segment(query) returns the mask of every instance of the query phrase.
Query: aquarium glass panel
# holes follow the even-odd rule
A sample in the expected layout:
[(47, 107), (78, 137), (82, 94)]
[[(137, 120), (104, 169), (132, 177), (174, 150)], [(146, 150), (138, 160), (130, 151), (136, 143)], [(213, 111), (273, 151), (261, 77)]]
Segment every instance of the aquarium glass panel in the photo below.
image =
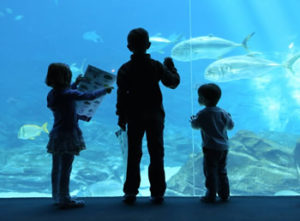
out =
[[(151, 45), (148, 51), (153, 59), (163, 62), (165, 57), (172, 57), (181, 79), (180, 85), (175, 89), (170, 89), (160, 83), (165, 113), (164, 136), (164, 162), (168, 196), (198, 196), (206, 193), (203, 165), (202, 140), (200, 130), (192, 129), (189, 119), (205, 107), (199, 105), (197, 90), (203, 83), (214, 83), (220, 86), (222, 93), (218, 106), (230, 114), (234, 122), (234, 128), (228, 131), (229, 143), (227, 166), (231, 195), (300, 195), (300, 189), (300, 99), (300, 42), (298, 30), (300, 20), (298, 10), (300, 3), (295, 0), (190, 0), (186, 1), (132, 0), (88, 1), (78, 0), (1, 0), (0, 5), (1, 43), (0, 58), (1, 71), (0, 92), (0, 103), (1, 107), (0, 124), (0, 197), (51, 197), (51, 179), (52, 155), (46, 149), (53, 123), (53, 114), (47, 106), (47, 94), (52, 89), (45, 84), (48, 65), (54, 61), (69, 64), (73, 82), (79, 74), (84, 74), (90, 65), (116, 76), (121, 65), (129, 60), (131, 53), (127, 47), (127, 35), (132, 28), (144, 27), (149, 33)], [(70, 194), (78, 197), (97, 196), (122, 196), (126, 165), (126, 141), (115, 133), (119, 130), (116, 112), (117, 86), (114, 82), (112, 93), (105, 95), (89, 121), (79, 121), (86, 147), (74, 160), (70, 179)], [(148, 166), (150, 162), (145, 135), (142, 144), (143, 153), (140, 168), (141, 180), (138, 196), (149, 196)]]

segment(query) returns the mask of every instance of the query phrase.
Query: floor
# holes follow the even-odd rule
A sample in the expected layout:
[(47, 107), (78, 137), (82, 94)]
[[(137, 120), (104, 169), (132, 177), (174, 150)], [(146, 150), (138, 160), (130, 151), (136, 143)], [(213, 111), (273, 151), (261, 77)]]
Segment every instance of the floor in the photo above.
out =
[(217, 220), (244, 221), (258, 221), (262, 220), (273, 221), (300, 221), (300, 197), (232, 197), (230, 201), (226, 203), (206, 204), (199, 201), (199, 198), (193, 197), (166, 197), (165, 202), (161, 205), (157, 205), (149, 203), (149, 198), (144, 197), (138, 198), (137, 202), (133, 205), (125, 205), (120, 197), (96, 197), (94, 198), (83, 198), (86, 202), (86, 206), (80, 209), (60, 210), (53, 206), (51, 198), (0, 198), (0, 220), (3, 221), (55, 221), (66, 221), (70, 220), (75, 221), (93, 221), (91, 220), (103, 221), (107, 220), (114, 221), (120, 220), (125, 221), (160, 221), (164, 220), (173, 221), (197, 221), (213, 221)]

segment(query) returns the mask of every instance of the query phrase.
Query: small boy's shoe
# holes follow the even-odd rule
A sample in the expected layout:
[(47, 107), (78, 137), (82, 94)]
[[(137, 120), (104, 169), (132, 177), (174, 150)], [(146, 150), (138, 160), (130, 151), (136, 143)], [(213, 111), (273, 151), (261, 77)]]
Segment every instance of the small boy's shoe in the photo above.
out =
[(164, 200), (164, 197), (162, 196), (151, 196), (150, 201), (154, 204), (162, 204)]
[(63, 202), (58, 203), (58, 208), (63, 209), (79, 208), (81, 208), (85, 206), (85, 202), (81, 200), (77, 200), (71, 199), (70, 200)]
[(132, 194), (125, 194), (123, 197), (123, 202), (127, 204), (131, 204), (135, 203), (136, 199), (136, 195)]
[(215, 203), (216, 202), (216, 198), (208, 197), (209, 196), (204, 196), (200, 198), (201, 202), (208, 203)]

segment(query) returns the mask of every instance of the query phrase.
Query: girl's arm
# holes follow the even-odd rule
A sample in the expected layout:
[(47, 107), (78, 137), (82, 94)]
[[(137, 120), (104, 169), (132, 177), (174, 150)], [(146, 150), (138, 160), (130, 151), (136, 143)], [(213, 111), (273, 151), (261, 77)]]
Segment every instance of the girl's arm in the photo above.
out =
[(68, 93), (69, 96), (76, 100), (92, 100), (98, 97), (105, 95), (105, 94), (109, 92), (107, 91), (112, 89), (108, 88), (103, 88), (105, 89), (100, 89), (90, 92), (83, 92), (76, 90), (70, 90)]

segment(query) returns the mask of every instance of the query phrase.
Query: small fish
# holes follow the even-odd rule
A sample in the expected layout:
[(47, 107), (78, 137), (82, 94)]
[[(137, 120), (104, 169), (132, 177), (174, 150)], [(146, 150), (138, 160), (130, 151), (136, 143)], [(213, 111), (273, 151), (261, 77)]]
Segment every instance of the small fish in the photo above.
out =
[(86, 59), (83, 59), (83, 60), (80, 67), (77, 66), (77, 63), (72, 63), (70, 67), (70, 68), (72, 72), (73, 76), (81, 74), (85, 73), (84, 72), (84, 66), (86, 62)]
[(48, 123), (46, 122), (41, 126), (40, 126), (33, 124), (26, 124), (20, 127), (18, 134), (18, 139), (29, 140), (33, 140), (38, 136), (40, 136), (42, 132), (44, 132), (48, 134), (49, 132), (47, 128)]
[(100, 42), (101, 42), (102, 44), (103, 40), (96, 32), (97, 31), (88, 31), (90, 32), (86, 32), (82, 35), (83, 39), (97, 43)]
[(178, 34), (173, 34), (171, 35), (167, 38), (161, 36), (161, 33), (159, 33), (155, 35), (150, 37), (149, 40), (151, 43), (151, 45), (149, 49), (148, 48), (148, 53), (156, 52), (162, 54), (164, 54), (164, 49), (168, 46), (172, 44), (174, 44), (178, 42), (182, 37), (182, 35)]
[(24, 17), (23, 15), (17, 15), (16, 17), (15, 15), (15, 20), (18, 21), (22, 20)]

